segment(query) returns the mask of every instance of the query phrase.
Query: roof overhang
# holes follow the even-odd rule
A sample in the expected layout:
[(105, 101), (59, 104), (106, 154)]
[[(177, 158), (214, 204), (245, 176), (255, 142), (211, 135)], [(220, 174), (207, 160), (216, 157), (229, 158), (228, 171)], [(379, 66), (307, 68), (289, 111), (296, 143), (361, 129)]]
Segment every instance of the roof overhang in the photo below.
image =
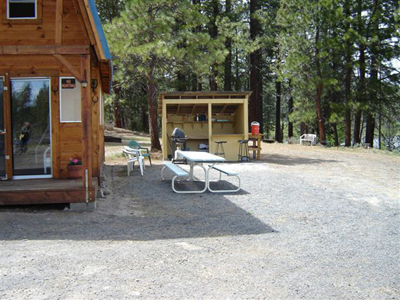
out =
[(111, 60), (100, 60), (99, 62), (100, 66), (100, 70), (102, 89), (104, 93), (109, 94), (111, 93), (112, 75), (112, 65)]
[(86, 28), (93, 32), (94, 40), (90, 40), (94, 48), (99, 61), (102, 87), (103, 92), (110, 94), (112, 85), (112, 58), (103, 28), (98, 14), (94, 0), (80, 0), (84, 2), (84, 6), (90, 23), (90, 28)]

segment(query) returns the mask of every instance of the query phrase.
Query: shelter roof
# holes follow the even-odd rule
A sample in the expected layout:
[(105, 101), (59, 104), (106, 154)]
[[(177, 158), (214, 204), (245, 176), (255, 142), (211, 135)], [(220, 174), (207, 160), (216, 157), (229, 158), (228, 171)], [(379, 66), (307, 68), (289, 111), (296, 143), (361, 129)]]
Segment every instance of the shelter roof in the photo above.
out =
[[(212, 100), (226, 100), (226, 103), (230, 103), (233, 99), (248, 99), (252, 93), (251, 91), (242, 92), (226, 91), (185, 91), (187, 92), (179, 91), (173, 92), (163, 92), (159, 94), (158, 110), (161, 115), (162, 111), (163, 100), (191, 100), (191, 107), (178, 105), (169, 107), (169, 111), (179, 111), (182, 113), (196, 113), (203, 112), (204, 108), (201, 107), (196, 104), (197, 100), (201, 100), (205, 101)], [(221, 105), (220, 110), (224, 112), (231, 113), (231, 111), (235, 111), (238, 105), (232, 104), (227, 104), (225, 105)]]
[(245, 92), (223, 91), (176, 91), (174, 92), (164, 92), (160, 93), (160, 98), (169, 99), (211, 99), (226, 99), (243, 98), (248, 97), (253, 93), (250, 91)]

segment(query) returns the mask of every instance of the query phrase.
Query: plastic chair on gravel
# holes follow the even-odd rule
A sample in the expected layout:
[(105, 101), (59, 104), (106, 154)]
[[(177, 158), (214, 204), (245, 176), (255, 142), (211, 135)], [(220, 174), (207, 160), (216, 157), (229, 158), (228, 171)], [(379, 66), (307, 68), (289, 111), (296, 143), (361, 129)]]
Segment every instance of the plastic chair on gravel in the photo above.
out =
[[(149, 158), (150, 166), (152, 166), (151, 158), (149, 149), (141, 146), (140, 143), (139, 143), (134, 140), (130, 140), (128, 144), (128, 145), (130, 148), (140, 150), (143, 157), (147, 157)], [(143, 150), (145, 150), (146, 151), (141, 151)]]
[(133, 171), (135, 162), (138, 162), (140, 168), (141, 174), (143, 177), (144, 163), (144, 158), (142, 155), (140, 150), (135, 149), (131, 149), (128, 147), (124, 147), (123, 152), (124, 155), (127, 162), (127, 172), (129, 177), (131, 171)]

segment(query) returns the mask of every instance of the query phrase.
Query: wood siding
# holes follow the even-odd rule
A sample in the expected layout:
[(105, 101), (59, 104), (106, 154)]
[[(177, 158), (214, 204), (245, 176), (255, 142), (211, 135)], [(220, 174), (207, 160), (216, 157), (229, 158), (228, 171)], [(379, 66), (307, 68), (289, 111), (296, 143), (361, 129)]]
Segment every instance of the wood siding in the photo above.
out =
[[(2, 19), (0, 23), (0, 45), (52, 45), (56, 44), (56, 22), (57, 18), (56, 9), (57, 0), (42, 0), (42, 20), (41, 24), (35, 24), (37, 20), (24, 20), (23, 24), (16, 23), (15, 20), (9, 20), (5, 19), (6, 16), (3, 10), (5, 6), (3, 3), (1, 16)], [(90, 40), (82, 19), (79, 14), (74, 0), (63, 0), (62, 19), (62, 35), (61, 44), (66, 45), (90, 45)], [(3, 0), (1, 1), (5, 3), (7, 1)]]
[[(104, 64), (100, 61), (93, 30), (87, 29), (90, 25), (83, 0), (39, 0), (40, 10), (40, 18), (36, 20), (7, 20), (4, 9), (6, 1), (2, 0), (0, 15), (0, 75), (5, 77), (8, 90), (5, 94), (5, 109), (10, 109), (9, 104), (10, 89), (8, 85), (10, 78), (21, 77), (33, 78), (38, 77), (46, 77), (51, 79), (51, 90), (50, 94), (53, 179), (63, 179), (68, 177), (67, 166), (70, 158), (78, 157), (82, 159), (88, 159), (85, 165), (89, 167), (89, 183), (96, 182), (91, 180), (90, 174), (100, 179), (102, 169), (104, 161), (104, 124), (100, 126), (100, 102), (95, 100), (100, 99), (100, 94), (102, 90), (103, 73), (107, 71)], [(82, 89), (82, 110), (83, 122), (65, 123), (60, 123), (60, 91), (59, 80), (60, 76), (73, 76), (82, 81), (87, 81), (88, 86)], [(15, 196), (8, 204), (39, 203), (41, 198), (46, 203), (51, 203), (55, 196), (51, 188), (33, 193), (31, 198), (26, 198), (26, 193), (19, 191), (5, 190), (6, 186), (0, 184), (0, 199)], [(79, 188), (77, 191), (63, 192), (56, 197), (61, 197), (63, 202), (84, 201), (84, 193)], [(11, 138), (7, 139), (6, 152), (11, 154)], [(91, 79), (97, 79), (98, 87), (92, 91), (91, 84)], [(11, 159), (7, 160), (8, 171), (12, 169), (12, 154)], [(12, 121), (6, 120), (9, 127)], [(11, 179), (12, 171), (7, 176)], [(90, 190), (90, 196), (95, 188)], [(0, 205), (7, 203), (0, 201)]]

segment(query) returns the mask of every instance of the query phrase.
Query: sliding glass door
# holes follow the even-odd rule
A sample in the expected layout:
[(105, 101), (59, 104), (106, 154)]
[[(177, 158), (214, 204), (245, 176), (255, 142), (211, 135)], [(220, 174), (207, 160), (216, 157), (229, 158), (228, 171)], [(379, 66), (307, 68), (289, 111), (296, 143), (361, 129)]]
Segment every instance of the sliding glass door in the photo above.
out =
[(4, 100), (4, 77), (0, 77), (0, 179), (4, 179), (6, 178), (6, 174), (5, 153), (5, 136), (6, 132), (5, 127), (5, 121)]
[(51, 177), (52, 172), (51, 145), (50, 99), (50, 79), (46, 78), (21, 78), (16, 79), (11, 79), (11, 109), (13, 152), (13, 174), (15, 179), (22, 178), (40, 178)]

